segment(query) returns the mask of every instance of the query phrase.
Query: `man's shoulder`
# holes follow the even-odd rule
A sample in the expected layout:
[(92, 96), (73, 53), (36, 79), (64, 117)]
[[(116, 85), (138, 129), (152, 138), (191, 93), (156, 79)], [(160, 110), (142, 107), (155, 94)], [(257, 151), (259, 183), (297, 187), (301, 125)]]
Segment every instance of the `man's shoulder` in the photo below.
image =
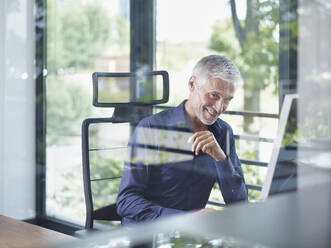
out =
[(218, 118), (214, 125), (214, 126), (216, 130), (216, 131), (221, 132), (228, 131), (226, 130), (230, 131), (230, 135), (231, 134), (233, 133), (232, 126), (231, 128), (230, 124), (223, 120), (219, 118)]
[(149, 127), (152, 125), (166, 125), (172, 123), (175, 118), (176, 118), (175, 111), (177, 107), (172, 107), (168, 109), (167, 109), (155, 114), (149, 116), (144, 118), (139, 122), (139, 126), (144, 126)]
[(218, 118), (216, 122), (217, 127), (222, 128), (228, 128), (232, 129), (230, 125), (230, 124), (223, 120), (219, 118)]

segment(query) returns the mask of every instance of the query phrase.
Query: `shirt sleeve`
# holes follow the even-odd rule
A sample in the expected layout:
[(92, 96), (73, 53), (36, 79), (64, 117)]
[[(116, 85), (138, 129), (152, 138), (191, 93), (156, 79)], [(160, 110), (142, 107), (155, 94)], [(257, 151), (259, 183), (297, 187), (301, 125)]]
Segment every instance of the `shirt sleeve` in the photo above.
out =
[(185, 212), (180, 210), (164, 207), (151, 201), (146, 198), (146, 193), (147, 191), (150, 166), (148, 164), (148, 152), (146, 140), (142, 134), (136, 130), (143, 130), (141, 124), (135, 129), (128, 146), (127, 159), (125, 162), (120, 186), (117, 199), (117, 213), (125, 220), (121, 223), (130, 222), (139, 222), (153, 220), (159, 217)]
[[(222, 162), (216, 162), (217, 180), (221, 190), (225, 203), (229, 204), (240, 201), (248, 201), (248, 193), (240, 161), (236, 153), (235, 144), (233, 134), (231, 127), (227, 128), (227, 132), (229, 132), (229, 145), (230, 147), (228, 156), (226, 161)], [(226, 142), (222, 142), (225, 143), (225, 146), (222, 147), (224, 151), (226, 151), (226, 147)]]

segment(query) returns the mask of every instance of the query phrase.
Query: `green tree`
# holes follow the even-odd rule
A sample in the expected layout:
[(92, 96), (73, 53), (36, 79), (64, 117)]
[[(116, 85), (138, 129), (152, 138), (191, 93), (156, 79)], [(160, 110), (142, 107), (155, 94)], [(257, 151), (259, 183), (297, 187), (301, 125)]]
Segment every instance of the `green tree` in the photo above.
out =
[(69, 81), (65, 81), (61, 76), (51, 75), (47, 79), (47, 119), (47, 141), (48, 145), (55, 144), (65, 137), (76, 136), (80, 136), (80, 128), (82, 120), (91, 114), (90, 100), (87, 92), (76, 84), (73, 84)]
[[(94, 211), (100, 208), (116, 202), (117, 194), (120, 183), (120, 178), (117, 178), (122, 174), (124, 158), (123, 156), (124, 152), (119, 152), (115, 158), (108, 158), (97, 152), (90, 152), (90, 171), (91, 179), (100, 179), (98, 180), (91, 181), (91, 187), (93, 202)], [(76, 164), (73, 170), (68, 173), (63, 173), (62, 177), (65, 182), (60, 186), (60, 197), (51, 196), (63, 207), (71, 206), (83, 206), (85, 202), (82, 193), (83, 182), (81, 177), (77, 175), (79, 170), (81, 172), (82, 164)], [(83, 219), (84, 213), (81, 209), (77, 209), (77, 216)], [(118, 225), (120, 222), (112, 222), (106, 221), (101, 223), (109, 225)], [(81, 191), (81, 195), (77, 193)]]
[(120, 16), (116, 16), (114, 21), (116, 25), (116, 27), (114, 30), (114, 34), (112, 34), (112, 37), (114, 37), (115, 44), (118, 44), (120, 52), (123, 54), (125, 54), (129, 55), (130, 51), (130, 47), (128, 45), (130, 41), (130, 23), (124, 17)]
[(94, 65), (95, 60), (101, 55), (110, 39), (110, 20), (106, 11), (102, 6), (99, 1), (89, 2), (74, 0), (64, 2), (55, 0), (48, 0), (47, 5), (47, 66), (49, 73), (46, 83), (47, 91), (47, 138), (48, 144), (53, 144), (59, 141), (60, 137), (67, 136), (80, 135), (80, 126), (83, 118), (89, 116), (91, 112), (91, 101), (88, 93), (72, 76), (71, 79), (61, 74), (67, 75), (78, 70), (83, 70)]
[[(236, 4), (235, 0), (229, 0), (232, 16), (232, 28), (228, 19), (224, 24), (219, 22), (214, 25), (209, 47), (213, 50), (222, 53), (227, 54), (234, 59), (236, 63), (239, 67), (244, 80), (244, 110), (260, 111), (260, 91), (270, 84), (277, 84), (278, 70), (278, 37), (277, 33), (279, 14), (278, 15), (279, 5), (278, 0), (246, 0), (247, 7), (245, 20), (239, 20), (237, 13)], [(249, 132), (253, 119), (249, 116), (244, 116), (244, 130)]]
[(64, 3), (54, 0), (48, 1), (48, 19), (47, 40), (48, 54), (47, 58), (48, 68), (72, 67), (79, 68), (87, 68), (94, 64), (95, 59), (99, 57), (103, 51), (105, 46), (109, 41), (111, 37), (110, 36), (111, 24), (110, 19), (106, 11), (98, 1), (85, 3), (82, 1), (74, 0)]

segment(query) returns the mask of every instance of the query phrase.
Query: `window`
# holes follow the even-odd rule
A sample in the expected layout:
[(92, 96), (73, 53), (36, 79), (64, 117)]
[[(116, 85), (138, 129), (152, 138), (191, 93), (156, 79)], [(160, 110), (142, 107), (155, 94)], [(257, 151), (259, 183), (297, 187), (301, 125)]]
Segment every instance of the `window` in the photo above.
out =
[[(84, 119), (90, 117), (112, 116), (112, 109), (98, 109), (92, 107), (92, 72), (97, 71), (126, 72), (130, 70), (130, 41), (129, 0), (115, 0), (83, 1), (73, 0), (67, 1), (47, 0), (47, 68), (48, 74), (46, 80), (47, 112), (46, 155), (46, 215), (54, 217), (80, 223), (85, 219), (85, 208), (82, 175), (81, 136), (81, 124)], [(101, 131), (94, 130), (96, 139)], [(93, 159), (98, 159), (94, 155)]]
[[(156, 49), (142, 47), (149, 50), (145, 55), (138, 45), (130, 53), (130, 47), (143, 43), (145, 37), (141, 38), (137, 22), (133, 22), (130, 29), (129, 0), (93, 1), (73, 0), (65, 1), (47, 0), (47, 49), (46, 108), (47, 118), (46, 149), (46, 215), (75, 222), (84, 220), (85, 212), (81, 163), (81, 146), (80, 133), (82, 121), (88, 117), (112, 116), (112, 109), (97, 109), (92, 107), (92, 72), (97, 71), (119, 72), (130, 71), (139, 63), (138, 58), (147, 58), (149, 64), (154, 64), (155, 70), (168, 70), (170, 77), (170, 99), (166, 107), (177, 105), (188, 96), (187, 82), (194, 65), (202, 56), (215, 53), (227, 55), (234, 61), (241, 71), (244, 83), (238, 88), (229, 109), (221, 118), (230, 123), (236, 135), (237, 150), (245, 172), (246, 181), (249, 185), (249, 195), (251, 200), (258, 198), (272, 147), (273, 138), (276, 132), (278, 111), (278, 86), (279, 0), (253, 1), (257, 6), (247, 6), (245, 1), (221, 1), (215, 0), (193, 1), (156, 0), (156, 7), (156, 29), (156, 35), (148, 37), (149, 41), (156, 38)], [(219, 192), (216, 187), (211, 196), (210, 201), (221, 201)], [(130, 42), (135, 37), (139, 42)], [(155, 27), (148, 27), (149, 32)]]

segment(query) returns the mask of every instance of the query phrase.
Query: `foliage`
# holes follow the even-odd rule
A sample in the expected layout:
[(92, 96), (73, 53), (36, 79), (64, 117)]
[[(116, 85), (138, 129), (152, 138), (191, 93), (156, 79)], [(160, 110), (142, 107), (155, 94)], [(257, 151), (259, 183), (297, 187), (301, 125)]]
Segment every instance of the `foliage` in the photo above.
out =
[(210, 49), (221, 53), (236, 61), (238, 65), (242, 63), (239, 56), (240, 56), (240, 51), (241, 49), (238, 41), (235, 36), (234, 30), (232, 25), (232, 21), (229, 19), (227, 19), (223, 22), (218, 21), (214, 24), (213, 29), (213, 31), (210, 40), (209, 47)]
[[(246, 17), (245, 21), (241, 20), (239, 21), (245, 32), (243, 43), (237, 38), (232, 25), (232, 21), (229, 19), (223, 23), (219, 22), (215, 23), (210, 41), (209, 48), (220, 53), (227, 55), (232, 58), (239, 68), (243, 77), (245, 84), (245, 89), (253, 92), (263, 89), (272, 83), (277, 84), (278, 70), (278, 37), (277, 33), (278, 29), (278, 10), (279, 8), (277, 0), (259, 1), (255, 0), (257, 3), (257, 8), (255, 12), (251, 10), (254, 20), (249, 22)], [(248, 106), (245, 106), (245, 109), (250, 110), (259, 110), (257, 109), (252, 109)], [(254, 95), (246, 92), (249, 96), (254, 97)]]
[(174, 43), (167, 41), (163, 41), (158, 44), (158, 53), (161, 54), (160, 63), (160, 68), (166, 68), (166, 70), (175, 72), (182, 71), (187, 71), (187, 62), (193, 59), (197, 61), (199, 59), (209, 53), (209, 50), (205, 48), (204, 44), (197, 42), (187, 43)]
[[(260, 176), (260, 172), (259, 167), (258, 167), (251, 165), (242, 164), (242, 168), (245, 178), (246, 184), (258, 185), (261, 186), (262, 184), (262, 180)], [(253, 142), (245, 142), (245, 147), (243, 146), (241, 147), (239, 156), (242, 158), (249, 160), (253, 160), (255, 159), (255, 155), (254, 144), (251, 143)], [(260, 196), (260, 191), (259, 191), (252, 189), (248, 189), (248, 200), (251, 201), (259, 198)], [(238, 141), (237, 144), (239, 143)]]
[(47, 111), (46, 109), (47, 117), (47, 144), (50, 145), (55, 144), (65, 137), (67, 137), (80, 135), (80, 128), (82, 120), (91, 114), (90, 100), (86, 92), (77, 84), (73, 84), (69, 81), (63, 79), (63, 77), (54, 75), (49, 75), (47, 79)]
[(282, 145), (285, 146), (291, 144), (298, 144), (298, 129), (297, 120), (297, 116), (293, 117), (292, 118), (291, 115), (286, 124), (284, 135), (282, 142)]
[[(258, 168), (256, 168), (251, 165), (247, 165), (243, 164), (242, 166), (244, 175), (245, 175), (246, 184), (258, 185), (261, 186), (262, 184), (262, 182), (261, 177), (260, 177)], [(258, 199), (260, 196), (260, 191), (252, 189), (248, 189), (248, 200), (251, 201)]]
[(105, 44), (107, 44), (110, 39), (110, 21), (107, 12), (98, 1), (83, 3), (82, 1), (74, 0), (64, 3), (54, 0), (48, 1), (48, 15), (47, 44), (48, 50), (47, 63), (49, 68), (69, 67), (82, 68), (90, 67), (103, 51)]
[(123, 161), (125, 161), (118, 157), (114, 159), (110, 158), (106, 158), (98, 154), (93, 156), (93, 161), (91, 158), (91, 165), (94, 164), (94, 167), (91, 167), (91, 179), (96, 179), (115, 178), (113, 179), (109, 179), (97, 181), (93, 181), (91, 184), (93, 198), (94, 210), (112, 203), (115, 203), (120, 182), (119, 176), (121, 176), (123, 167)]
[[(63, 173), (62, 177), (64, 181), (61, 185), (60, 192), (61, 192), (60, 197), (51, 196), (61, 206), (81, 206), (85, 203), (84, 199), (83, 194), (77, 194), (78, 192), (82, 192), (83, 182), (82, 178), (76, 174), (81, 171), (82, 165), (77, 163), (72, 170), (68, 173)], [(116, 202), (117, 194), (120, 182), (120, 178), (111, 179), (96, 181), (92, 181), (91, 186), (93, 198), (93, 204), (95, 210), (99, 208)], [(99, 155), (95, 155), (93, 159), (93, 163), (97, 166), (91, 170), (91, 179), (99, 179), (111, 177), (116, 177), (116, 175), (121, 174), (123, 166), (123, 162), (118, 158), (114, 160), (114, 159), (105, 158)], [(77, 217), (83, 218), (82, 212), (77, 211)], [(102, 224), (106, 224), (115, 225), (119, 223), (113, 223), (105, 222)]]
[[(130, 42), (130, 25), (128, 21), (124, 17), (120, 16), (116, 16), (114, 21), (116, 26), (116, 28), (112, 29), (112, 35), (114, 42), (111, 43), (118, 44), (118, 48), (117, 48), (121, 53), (122, 54), (127, 54), (127, 56), (130, 52), (130, 48), (125, 44), (129, 44)], [(115, 53), (115, 48), (114, 51)]]

